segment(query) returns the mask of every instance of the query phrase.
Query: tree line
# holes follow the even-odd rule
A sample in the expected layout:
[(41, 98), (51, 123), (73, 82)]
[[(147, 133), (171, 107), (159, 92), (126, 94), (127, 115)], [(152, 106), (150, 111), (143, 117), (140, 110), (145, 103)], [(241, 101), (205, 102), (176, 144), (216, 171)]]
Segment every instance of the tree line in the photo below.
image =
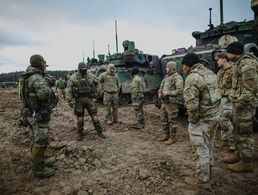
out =
[[(1, 73), (0, 76), (0, 82), (16, 82), (18, 81), (21, 74), (25, 72), (22, 71), (18, 71), (14, 72), (6, 73)], [(61, 70), (57, 70), (53, 71), (47, 71), (47, 73), (53, 76), (57, 79), (61, 78), (59, 77), (65, 78), (65, 76), (67, 76), (69, 72), (73, 72), (75, 71)]]

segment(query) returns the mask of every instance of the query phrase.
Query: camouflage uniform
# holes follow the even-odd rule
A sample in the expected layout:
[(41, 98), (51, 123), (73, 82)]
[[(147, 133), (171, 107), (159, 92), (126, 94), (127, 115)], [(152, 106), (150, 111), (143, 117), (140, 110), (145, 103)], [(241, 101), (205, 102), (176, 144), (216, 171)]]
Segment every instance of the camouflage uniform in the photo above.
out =
[(135, 74), (133, 79), (132, 82), (131, 86), (131, 90), (132, 104), (135, 111), (135, 113), (138, 124), (140, 124), (144, 125), (144, 112), (142, 106), (143, 108), (144, 98), (144, 84), (145, 84), (143, 80), (142, 79), (139, 74)]
[(74, 112), (77, 117), (77, 124), (78, 140), (82, 139), (83, 128), (84, 124), (84, 118), (85, 110), (86, 108), (92, 120), (94, 126), (97, 133), (100, 137), (103, 137), (103, 133), (102, 135), (103, 130), (98, 117), (97, 114), (97, 108), (95, 102), (93, 101), (93, 97), (95, 97), (99, 90), (99, 84), (96, 78), (92, 77), (91, 75), (87, 73), (83, 75), (79, 72), (73, 74), (70, 78), (68, 85), (67, 96), (68, 103), (70, 104), (74, 101), (72, 100), (75, 99), (75, 105)]
[(210, 177), (210, 169), (213, 162), (213, 149), (215, 134), (215, 128), (218, 122), (218, 116), (220, 100), (220, 95), (217, 84), (217, 79), (215, 74), (210, 70), (205, 68), (202, 64), (198, 63), (193, 65), (191, 70), (188, 74), (185, 83), (184, 94), (185, 104), (187, 109), (188, 117), (189, 124), (188, 129), (191, 143), (196, 147), (199, 158), (196, 169), (197, 169), (197, 176), (199, 180), (205, 182), (209, 181)]
[(172, 72), (168, 74), (167, 74), (160, 84), (159, 93), (163, 94), (167, 94), (166, 96), (162, 96), (162, 104), (160, 110), (160, 114), (162, 126), (162, 128), (165, 134), (168, 134), (171, 139), (175, 139), (176, 134), (177, 130), (177, 126), (178, 108), (178, 104), (180, 96), (183, 94), (183, 80), (181, 76), (176, 72)]
[(249, 53), (244, 55), (240, 56), (233, 66), (233, 71), (232, 90), (230, 94), (230, 98), (233, 103), (233, 125), (234, 127), (233, 132), (234, 140), (236, 148), (236, 153), (240, 156), (240, 160), (249, 162), (252, 157), (253, 159), (254, 151), (254, 138), (252, 137), (253, 123), (253, 117), (255, 113), (255, 107), (257, 107), (257, 90), (258, 92), (257, 86), (258, 78), (257, 73), (258, 67), (258, 63)]
[(221, 95), (220, 114), (220, 123), (221, 135), (221, 139), (224, 141), (233, 141), (233, 134), (232, 136), (233, 126), (231, 121), (232, 115), (232, 102), (230, 101), (228, 96), (229, 96), (232, 86), (232, 66), (227, 67), (229, 68), (224, 69), (220, 69), (218, 73), (217, 74), (218, 85)]
[(118, 116), (117, 117), (117, 112), (119, 105), (119, 99), (118, 95), (119, 89), (119, 79), (117, 74), (115, 73), (111, 73), (109, 69), (108, 70), (100, 75), (99, 78), (98, 78), (101, 85), (101, 91), (104, 93), (104, 97), (103, 102), (106, 107), (106, 113), (107, 111), (106, 120), (112, 122), (117, 122)]
[(56, 85), (56, 89), (58, 89), (58, 92), (60, 96), (62, 95), (65, 100), (66, 96), (66, 91), (65, 93), (66, 84), (65, 80), (61, 79), (57, 81)]
[(53, 166), (53, 162), (46, 159), (44, 152), (47, 148), (48, 144), (49, 132), (49, 125), (51, 109), (57, 105), (51, 101), (56, 100), (55, 95), (52, 89), (52, 82), (56, 83), (54, 79), (45, 73), (45, 62), (42, 56), (38, 55), (33, 55), (30, 60), (31, 64), (27, 69), (25, 73), (21, 75), (20, 81), (21, 85), (20, 91), (22, 103), (23, 104), (22, 113), (27, 123), (25, 126), (29, 125), (31, 130), (31, 149), (33, 164), (33, 169), (32, 171), (33, 177), (49, 177), (55, 174), (53, 169), (48, 166)]

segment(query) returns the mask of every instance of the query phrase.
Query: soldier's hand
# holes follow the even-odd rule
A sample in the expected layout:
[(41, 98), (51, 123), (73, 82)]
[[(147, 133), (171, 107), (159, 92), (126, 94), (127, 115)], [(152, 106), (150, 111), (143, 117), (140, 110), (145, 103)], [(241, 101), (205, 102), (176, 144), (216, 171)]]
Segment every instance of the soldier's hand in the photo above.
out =
[(158, 98), (161, 99), (162, 97), (162, 93), (160, 91), (158, 94)]

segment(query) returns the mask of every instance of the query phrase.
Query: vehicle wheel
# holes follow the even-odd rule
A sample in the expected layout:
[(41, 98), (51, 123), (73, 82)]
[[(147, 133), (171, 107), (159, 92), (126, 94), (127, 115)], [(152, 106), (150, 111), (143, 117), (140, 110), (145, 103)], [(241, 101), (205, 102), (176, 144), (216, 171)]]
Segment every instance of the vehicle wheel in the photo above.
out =
[(124, 106), (129, 104), (130, 102), (130, 95), (128, 94), (120, 94), (119, 97), (119, 105)]

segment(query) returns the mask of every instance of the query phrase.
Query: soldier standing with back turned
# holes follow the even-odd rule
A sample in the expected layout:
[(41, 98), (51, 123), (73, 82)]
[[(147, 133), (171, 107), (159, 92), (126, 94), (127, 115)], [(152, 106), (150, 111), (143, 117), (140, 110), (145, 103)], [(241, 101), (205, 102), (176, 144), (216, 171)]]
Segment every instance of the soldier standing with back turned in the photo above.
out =
[(229, 45), (227, 49), (227, 53), (228, 58), (234, 62), (233, 67), (233, 71), (232, 90), (229, 97), (233, 103), (233, 134), (236, 151), (236, 153), (232, 155), (226, 156), (222, 161), (229, 163), (228, 168), (234, 172), (238, 172), (253, 171), (254, 167), (251, 161), (254, 156), (254, 139), (252, 135), (253, 127), (253, 118), (255, 114), (255, 110), (258, 105), (258, 73), (257, 75), (258, 67), (258, 61), (256, 57), (250, 54), (244, 54), (244, 46), (239, 42), (234, 42)]
[(137, 67), (132, 69), (132, 75), (133, 77), (131, 87), (131, 92), (132, 104), (134, 109), (137, 122), (134, 126), (136, 127), (134, 128), (140, 128), (138, 129), (144, 128), (145, 123), (144, 116), (143, 106), (144, 100), (144, 88), (145, 84), (139, 73), (139, 69)]
[(118, 118), (117, 113), (119, 105), (119, 100), (118, 96), (119, 90), (119, 80), (118, 76), (115, 72), (115, 68), (114, 64), (109, 64), (107, 69), (106, 72), (102, 73), (98, 78), (101, 85), (101, 89), (102, 93), (104, 96), (103, 102), (106, 107), (106, 113), (107, 111), (106, 118), (107, 124), (110, 124), (118, 122)]
[(176, 137), (175, 139), (177, 128), (178, 106), (179, 98), (183, 93), (183, 80), (181, 76), (176, 72), (176, 62), (172, 61), (171, 61), (167, 63), (166, 68), (167, 75), (165, 77), (162, 81), (159, 88), (158, 95), (162, 100), (162, 105), (160, 109), (160, 113), (162, 125), (163, 133), (164, 133), (163, 137), (160, 138), (159, 141), (166, 141), (165, 144), (170, 145), (175, 143), (176, 141)]
[(185, 104), (187, 109), (189, 125), (188, 126), (188, 130), (191, 143), (196, 147), (199, 160), (197, 163), (196, 171), (197, 175), (193, 177), (186, 177), (185, 182), (190, 184), (199, 186), (204, 187), (208, 187), (210, 178), (210, 174), (211, 166), (213, 163), (213, 148), (216, 129), (215, 128), (218, 123), (218, 119), (220, 100), (220, 93), (218, 89), (217, 80), (216, 76), (213, 72), (202, 65), (198, 56), (194, 53), (189, 53), (184, 56), (182, 63), (184, 72), (187, 73), (187, 77), (185, 81), (184, 96)]
[[(93, 99), (99, 91), (99, 84), (96, 78), (94, 78), (89, 74), (87, 72), (87, 66), (84, 62), (80, 62), (78, 65), (78, 72), (72, 75), (70, 78), (68, 86), (67, 97), (68, 103), (70, 107), (74, 108), (74, 112), (77, 117), (77, 139), (78, 141), (82, 141), (83, 137), (84, 117), (85, 111), (86, 108), (91, 118), (96, 131), (97, 131), (98, 136), (102, 138), (105, 138), (101, 124), (97, 115), (97, 108), (95, 103)], [(75, 100), (75, 104), (74, 106), (74, 102)]]

